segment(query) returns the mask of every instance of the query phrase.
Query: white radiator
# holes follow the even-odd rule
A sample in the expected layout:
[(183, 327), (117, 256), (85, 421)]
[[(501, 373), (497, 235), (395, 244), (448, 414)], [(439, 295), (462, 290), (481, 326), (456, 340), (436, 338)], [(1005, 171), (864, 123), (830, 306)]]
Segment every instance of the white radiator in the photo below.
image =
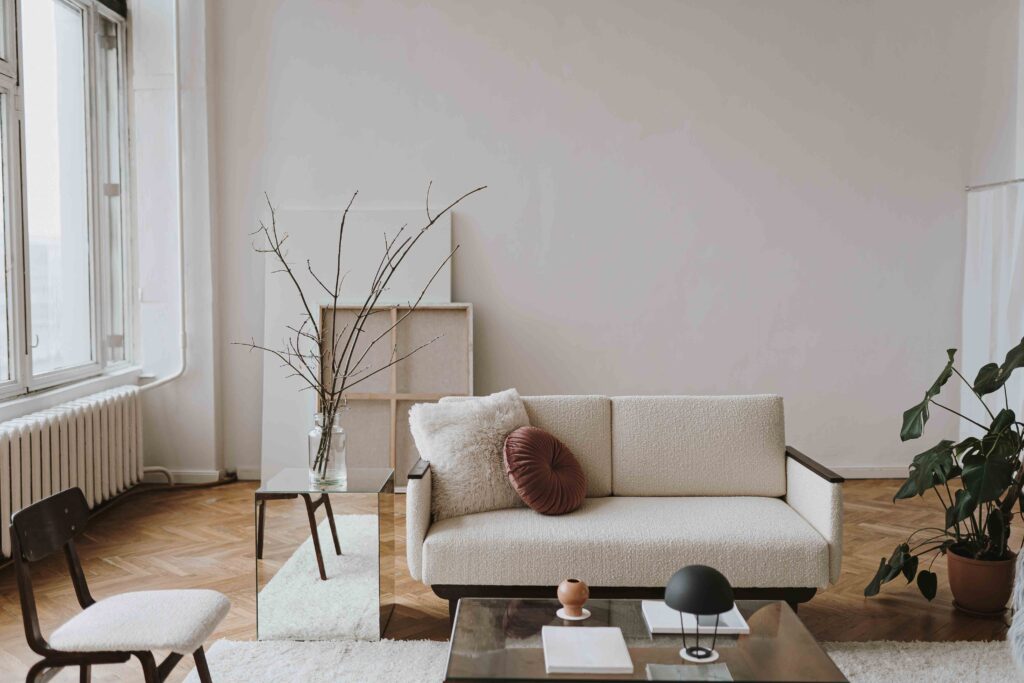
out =
[(90, 507), (100, 504), (139, 482), (142, 476), (141, 396), (137, 386), (122, 386), (0, 424), (0, 555), (7, 557), (11, 555), (10, 519), (12, 514), (38, 500), (72, 487), (81, 487)]

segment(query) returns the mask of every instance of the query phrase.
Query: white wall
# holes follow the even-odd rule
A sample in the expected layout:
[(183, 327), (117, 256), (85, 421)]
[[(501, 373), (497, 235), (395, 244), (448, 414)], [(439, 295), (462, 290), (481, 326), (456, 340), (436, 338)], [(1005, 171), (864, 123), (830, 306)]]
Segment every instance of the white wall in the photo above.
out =
[[(482, 182), (491, 187), (454, 216), (453, 239), (463, 245), (453, 269), (453, 299), (475, 303), (477, 392), (516, 386), (523, 393), (781, 393), (786, 397), (788, 441), (828, 464), (849, 469), (903, 465), (918, 446), (898, 443), (900, 412), (917, 400), (942, 365), (945, 347), (958, 345), (966, 183), (1006, 178), (1014, 171), (1018, 1), (964, 3), (957, 0), (819, 0), (647, 2), (330, 2), (326, 0), (221, 0), (210, 7), (213, 173), (217, 342), (222, 439), (228, 466), (250, 471), (258, 464), (260, 436), (260, 359), (227, 345), (263, 330), (262, 264), (250, 251), (248, 234), (261, 214), (264, 189), (281, 206), (339, 207), (357, 187), (364, 207), (419, 201), (429, 178), (439, 201)], [(953, 425), (936, 415), (935, 439)]]
[[(211, 212), (209, 203), (210, 181), (207, 136), (206, 36), (205, 1), (181, 0), (179, 18), (181, 49), (182, 158), (185, 261), (187, 369), (179, 379), (143, 393), (145, 465), (161, 465), (173, 470), (179, 482), (215, 480), (224, 464), (218, 444), (213, 304)], [(140, 312), (140, 358), (145, 372), (153, 381), (172, 375), (180, 369), (181, 330), (179, 296), (178, 246), (177, 129), (175, 117), (174, 0), (138, 0), (132, 4), (133, 98), (133, 145), (139, 262)]]

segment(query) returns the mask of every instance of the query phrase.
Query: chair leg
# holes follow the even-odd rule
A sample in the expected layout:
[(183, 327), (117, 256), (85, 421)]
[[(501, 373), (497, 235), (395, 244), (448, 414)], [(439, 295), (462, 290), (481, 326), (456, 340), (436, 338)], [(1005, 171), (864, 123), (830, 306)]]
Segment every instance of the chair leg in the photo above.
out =
[(201, 646), (193, 654), (194, 659), (198, 676), (201, 683), (212, 683), (212, 679), (209, 670), (205, 656), (204, 650)]
[(157, 665), (154, 657), (151, 652), (138, 652), (134, 655), (138, 658), (143, 670), (144, 678), (145, 683), (160, 683), (159, 675)]
[(317, 528), (315, 516), (315, 508), (310, 498), (309, 494), (300, 494), (305, 503), (308, 518), (318, 567), (321, 580), (327, 580)]
[(87, 664), (81, 664), (79, 672), (80, 676), (80, 683), (91, 683), (91, 665)]
[(45, 680), (44, 675), (47, 670), (51, 668), (51, 665), (46, 662), (46, 660), (42, 660), (32, 666), (27, 673), (26, 678), (26, 683), (39, 683)]
[(327, 494), (323, 494), (324, 504), (333, 539), (336, 555), (342, 555), (334, 517), (329, 497)]

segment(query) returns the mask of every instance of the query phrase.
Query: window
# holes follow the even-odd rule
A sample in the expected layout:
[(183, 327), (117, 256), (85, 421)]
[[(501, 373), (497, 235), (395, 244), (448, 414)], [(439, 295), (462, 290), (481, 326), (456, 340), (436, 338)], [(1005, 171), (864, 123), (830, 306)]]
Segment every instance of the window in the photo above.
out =
[(0, 189), (2, 196), (4, 278), (0, 294), (0, 396), (10, 396), (100, 374), (111, 366), (131, 360), (127, 340), (130, 326), (127, 220), (123, 173), (126, 163), (125, 19), (109, 7), (124, 9), (110, 0), (0, 0)]

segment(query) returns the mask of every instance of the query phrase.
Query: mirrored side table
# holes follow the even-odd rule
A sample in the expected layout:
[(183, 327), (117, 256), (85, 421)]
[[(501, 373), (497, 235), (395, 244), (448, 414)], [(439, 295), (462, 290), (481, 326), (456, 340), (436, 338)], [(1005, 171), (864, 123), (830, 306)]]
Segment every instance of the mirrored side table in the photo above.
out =
[[(394, 471), (389, 468), (349, 468), (346, 485), (311, 485), (307, 468), (284, 468), (265, 481), (254, 494), (256, 545), (257, 637), (261, 640), (292, 639), (298, 640), (381, 639), (394, 608), (395, 561), (394, 556)], [(324, 513), (319, 522), (317, 514), (321, 509)]]

